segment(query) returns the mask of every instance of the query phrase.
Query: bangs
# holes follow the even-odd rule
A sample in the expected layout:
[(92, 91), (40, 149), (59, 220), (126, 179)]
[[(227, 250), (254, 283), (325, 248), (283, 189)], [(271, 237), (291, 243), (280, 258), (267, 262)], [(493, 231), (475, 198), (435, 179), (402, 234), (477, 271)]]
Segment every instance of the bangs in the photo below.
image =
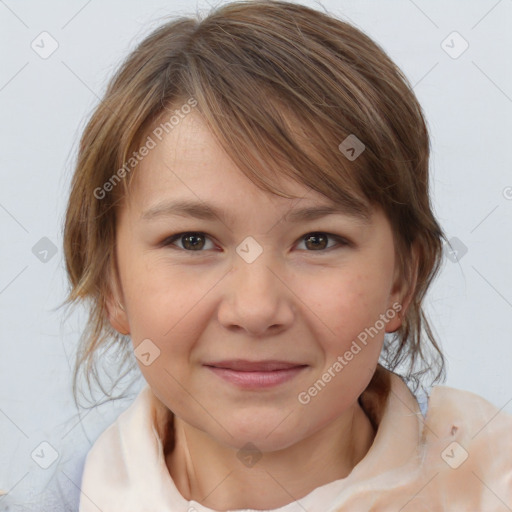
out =
[[(347, 106), (340, 100), (341, 86), (333, 90), (332, 77), (326, 85), (326, 77), (319, 78), (323, 67), (311, 62), (294, 76), (286, 70), (298, 68), (303, 61), (298, 48), (296, 56), (284, 51), (282, 56), (265, 50), (265, 46), (279, 48), (278, 40), (259, 44), (258, 52), (250, 47), (255, 44), (246, 34), (238, 40), (233, 33), (227, 38), (207, 25), (193, 35), (185, 53), (180, 56), (181, 65), (176, 67), (166, 87), (175, 91), (174, 95), (162, 93), (166, 98), (165, 108), (151, 114), (139, 127), (128, 153), (134, 151), (155, 127), (161, 125), (190, 98), (195, 98), (197, 105), (194, 110), (198, 112), (214, 137), (239, 169), (257, 186), (271, 193), (288, 198), (297, 198), (285, 191), (280, 185), (284, 178), (288, 178), (319, 193), (346, 210), (366, 219), (371, 217), (372, 203), (379, 202), (376, 196), (377, 187), (372, 182), (373, 174), (370, 170), (372, 153), (366, 139), (363, 152), (355, 159), (349, 160), (338, 146), (350, 136), (362, 137), (360, 133), (355, 133), (358, 122), (353, 106)], [(312, 101), (315, 96), (301, 84), (307, 83), (314, 87), (318, 101)], [(125, 194), (135, 173), (130, 173), (126, 182)], [(319, 87), (325, 89), (319, 94)]]

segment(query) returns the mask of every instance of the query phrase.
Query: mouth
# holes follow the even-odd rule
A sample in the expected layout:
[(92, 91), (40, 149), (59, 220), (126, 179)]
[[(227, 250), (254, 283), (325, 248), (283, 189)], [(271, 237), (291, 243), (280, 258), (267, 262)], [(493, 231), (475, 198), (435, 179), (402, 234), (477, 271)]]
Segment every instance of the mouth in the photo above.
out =
[(257, 361), (233, 360), (231, 361), (221, 361), (203, 365), (224, 381), (243, 389), (253, 390), (273, 387), (291, 380), (303, 371), (309, 365), (282, 361)]
[(207, 366), (216, 368), (227, 369), (242, 372), (267, 372), (285, 370), (306, 366), (305, 364), (274, 360), (256, 361), (252, 361), (237, 359), (239, 360), (231, 360), (208, 363), (204, 364)]

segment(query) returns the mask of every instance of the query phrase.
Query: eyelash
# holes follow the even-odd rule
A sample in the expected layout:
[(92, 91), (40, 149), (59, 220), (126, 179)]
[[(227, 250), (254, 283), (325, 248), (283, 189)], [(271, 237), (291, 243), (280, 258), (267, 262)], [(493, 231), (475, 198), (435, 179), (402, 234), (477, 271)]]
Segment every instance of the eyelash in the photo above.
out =
[[(198, 250), (196, 251), (184, 249), (173, 244), (173, 243), (186, 235), (200, 235), (205, 237), (211, 239), (205, 232), (188, 231), (186, 232), (181, 232), (168, 237), (160, 244), (162, 247), (166, 247), (190, 253), (198, 253), (205, 252), (205, 250)], [(338, 242), (338, 246), (334, 246), (323, 249), (306, 251), (311, 253), (316, 252), (324, 253), (333, 249), (351, 246), (351, 242), (344, 238), (330, 233), (318, 231), (314, 231), (305, 234), (298, 239), (301, 241), (311, 235), (327, 235), (327, 237)]]

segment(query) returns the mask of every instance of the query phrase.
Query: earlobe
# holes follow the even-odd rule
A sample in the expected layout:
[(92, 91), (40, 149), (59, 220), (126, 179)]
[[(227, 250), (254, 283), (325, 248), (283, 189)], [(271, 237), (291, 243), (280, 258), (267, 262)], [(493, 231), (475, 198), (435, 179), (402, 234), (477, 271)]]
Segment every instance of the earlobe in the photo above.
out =
[(127, 315), (124, 307), (115, 297), (111, 296), (106, 301), (106, 308), (107, 316), (111, 325), (115, 330), (121, 334), (125, 335), (130, 334), (130, 332)]
[[(116, 299), (110, 299), (107, 303), (106, 307), (107, 311), (107, 315), (110, 323), (113, 328), (122, 335), (126, 335), (130, 334), (130, 330), (127, 317), (126, 312), (122, 304)], [(114, 301), (114, 304), (111, 303)]]
[(105, 308), (107, 316), (112, 327), (118, 332), (123, 335), (131, 334), (127, 314), (125, 308), (118, 298), (120, 295), (119, 277), (114, 259), (111, 260), (110, 274), (107, 279), (109, 284), (108, 291), (105, 301)]
[(387, 317), (392, 319), (387, 322), (385, 330), (386, 333), (392, 333), (396, 331), (401, 327), (404, 316), (405, 315), (403, 305), (396, 301), (388, 310)]

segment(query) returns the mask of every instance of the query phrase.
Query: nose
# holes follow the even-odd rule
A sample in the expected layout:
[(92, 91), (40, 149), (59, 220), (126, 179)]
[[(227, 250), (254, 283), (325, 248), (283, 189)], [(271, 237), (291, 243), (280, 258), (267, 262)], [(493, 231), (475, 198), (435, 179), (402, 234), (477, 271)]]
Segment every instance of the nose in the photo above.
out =
[(252, 336), (276, 335), (293, 324), (295, 312), (293, 294), (284, 274), (282, 266), (275, 263), (270, 250), (266, 250), (252, 263), (247, 262), (235, 253), (233, 266), (229, 274), (224, 280), (223, 299), (219, 307), (218, 314), (219, 322), (228, 329), (235, 331), (243, 331)]

